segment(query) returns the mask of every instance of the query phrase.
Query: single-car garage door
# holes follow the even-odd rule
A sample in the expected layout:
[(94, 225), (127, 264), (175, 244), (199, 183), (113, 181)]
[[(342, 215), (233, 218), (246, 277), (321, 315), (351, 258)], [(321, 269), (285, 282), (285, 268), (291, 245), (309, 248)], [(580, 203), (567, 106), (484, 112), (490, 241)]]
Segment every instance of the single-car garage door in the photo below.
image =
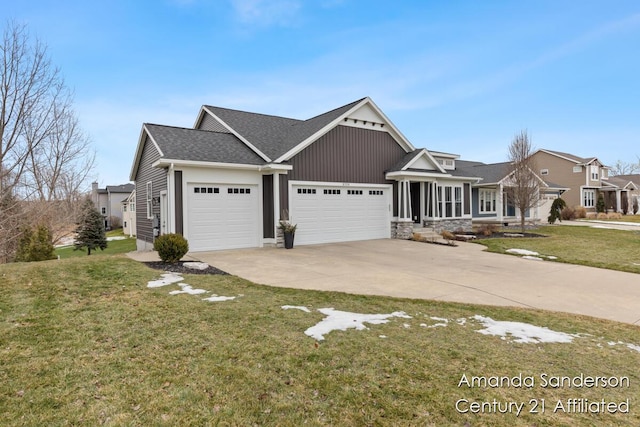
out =
[(187, 208), (188, 240), (191, 251), (198, 251), (254, 247), (259, 246), (259, 203), (257, 185), (199, 184), (189, 183), (187, 187)]
[(290, 194), (290, 213), (292, 222), (297, 224), (295, 239), (296, 244), (310, 244), (374, 239), (390, 237), (391, 203), (391, 186), (374, 186), (350, 185), (331, 186), (317, 185), (310, 183), (297, 183), (293, 185)]

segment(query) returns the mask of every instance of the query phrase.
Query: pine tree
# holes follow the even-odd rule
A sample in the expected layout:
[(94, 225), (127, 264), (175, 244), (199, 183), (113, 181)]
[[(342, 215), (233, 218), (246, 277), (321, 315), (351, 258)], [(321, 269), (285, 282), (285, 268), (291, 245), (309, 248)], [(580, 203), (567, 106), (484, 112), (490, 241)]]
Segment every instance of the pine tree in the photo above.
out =
[(99, 249), (103, 250), (107, 247), (107, 243), (103, 219), (91, 200), (87, 199), (83, 205), (80, 220), (76, 231), (77, 235), (74, 250), (81, 250), (86, 247), (89, 255), (93, 249)]

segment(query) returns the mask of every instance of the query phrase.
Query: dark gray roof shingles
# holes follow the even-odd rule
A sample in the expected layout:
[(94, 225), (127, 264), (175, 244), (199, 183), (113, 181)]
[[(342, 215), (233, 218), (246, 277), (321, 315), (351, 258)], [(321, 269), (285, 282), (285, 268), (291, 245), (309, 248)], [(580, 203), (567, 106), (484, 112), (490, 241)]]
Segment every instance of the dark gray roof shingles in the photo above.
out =
[(358, 104), (364, 98), (306, 120), (302, 120), (254, 113), (206, 105), (206, 108), (218, 117), (245, 139), (273, 161), (287, 152)]
[(231, 134), (225, 133), (150, 124), (145, 124), (146, 128), (163, 153), (163, 157), (167, 159), (227, 163), (258, 165), (265, 164), (264, 160), (235, 136)]

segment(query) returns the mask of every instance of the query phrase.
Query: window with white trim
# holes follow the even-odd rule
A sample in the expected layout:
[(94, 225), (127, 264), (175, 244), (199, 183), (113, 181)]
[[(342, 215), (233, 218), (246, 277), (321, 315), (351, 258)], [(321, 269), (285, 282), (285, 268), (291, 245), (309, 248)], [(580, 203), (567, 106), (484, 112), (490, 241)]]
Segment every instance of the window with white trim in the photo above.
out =
[(152, 202), (152, 183), (150, 180), (146, 185), (146, 203), (147, 215), (147, 219), (152, 219), (153, 217)]
[(106, 215), (106, 207), (102, 207), (101, 210), (102, 215)]
[(549, 170), (547, 169), (541, 169), (540, 174), (544, 176), (549, 174)]
[(462, 195), (463, 193), (462, 186), (438, 186), (438, 199), (440, 203), (440, 212), (443, 218), (451, 218), (462, 217), (463, 208)]
[(454, 213), (455, 217), (461, 217), (462, 215), (462, 187), (454, 187)]
[(497, 191), (495, 190), (489, 190), (479, 189), (479, 213), (495, 213), (496, 209)]
[(596, 181), (599, 179), (599, 170), (598, 166), (594, 165), (592, 165), (591, 168), (591, 180)]
[(592, 189), (584, 189), (583, 192), (583, 206), (587, 208), (591, 208), (595, 207), (596, 190)]

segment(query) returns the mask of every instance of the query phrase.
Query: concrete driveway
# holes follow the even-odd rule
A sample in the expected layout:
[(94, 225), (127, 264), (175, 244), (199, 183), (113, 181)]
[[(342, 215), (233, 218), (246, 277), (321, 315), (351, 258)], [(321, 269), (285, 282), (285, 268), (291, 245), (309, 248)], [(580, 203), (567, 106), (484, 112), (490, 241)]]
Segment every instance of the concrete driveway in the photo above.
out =
[(283, 287), (436, 300), (467, 303), (534, 308), (586, 315), (640, 325), (640, 275), (553, 262), (525, 260), (515, 256), (487, 253), (481, 245), (466, 243), (451, 247), (400, 240), (376, 240), (295, 247), (291, 250), (268, 248), (192, 253), (191, 256), (225, 271), (260, 284)]

